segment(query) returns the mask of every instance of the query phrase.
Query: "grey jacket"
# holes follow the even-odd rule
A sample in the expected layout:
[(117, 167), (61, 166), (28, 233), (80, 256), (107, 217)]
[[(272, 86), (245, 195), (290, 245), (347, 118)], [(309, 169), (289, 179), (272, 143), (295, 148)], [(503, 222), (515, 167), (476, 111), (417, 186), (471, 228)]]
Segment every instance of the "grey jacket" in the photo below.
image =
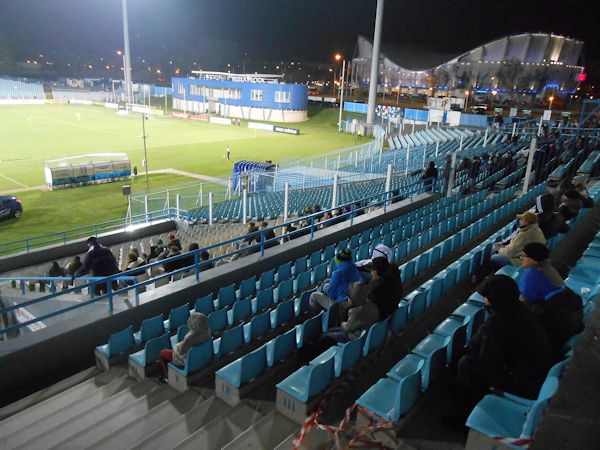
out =
[(190, 331), (185, 335), (184, 339), (175, 346), (173, 353), (173, 363), (179, 366), (183, 366), (189, 349), (202, 343), (210, 339), (211, 335), (211, 332), (207, 316), (201, 313), (192, 311), (187, 323)]

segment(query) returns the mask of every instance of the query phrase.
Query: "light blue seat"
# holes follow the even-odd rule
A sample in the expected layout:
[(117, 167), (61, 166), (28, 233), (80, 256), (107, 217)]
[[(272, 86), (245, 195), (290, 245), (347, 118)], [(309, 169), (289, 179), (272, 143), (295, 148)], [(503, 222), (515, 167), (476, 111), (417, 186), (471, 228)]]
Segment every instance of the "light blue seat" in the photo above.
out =
[(325, 262), (315, 267), (314, 276), (312, 283), (313, 285), (320, 284), (327, 278), (327, 274), (328, 262)]
[(228, 323), (227, 310), (225, 308), (214, 311), (208, 315), (208, 319), (210, 327), (212, 333), (217, 333), (224, 329)]
[[(311, 273), (308, 271), (304, 271), (306, 272), (301, 272), (298, 276), (295, 281), (295, 284), (294, 293), (298, 293), (303, 291), (307, 289), (311, 286)], [(277, 300), (280, 301), (280, 299)]]
[(213, 341), (214, 354), (216, 358), (226, 355), (238, 349), (242, 345), (244, 340), (243, 331), (243, 323), (237, 326), (224, 331), (221, 337)]
[(256, 350), (245, 355), (239, 358), (215, 372), (215, 375), (221, 378), (230, 384), (238, 388), (242, 385), (247, 383), (262, 373), (267, 366), (266, 349), (266, 345), (263, 345)]
[(179, 367), (172, 363), (169, 363), (168, 367), (183, 376), (188, 376), (188, 375), (198, 371), (207, 366), (214, 359), (213, 348), (213, 341), (210, 339), (203, 343), (188, 350), (184, 366), (183, 368)]
[(446, 363), (447, 351), (447, 347), (450, 342), (450, 338), (441, 336), (434, 334), (429, 334), (413, 349), (413, 353), (425, 360), (422, 373), (422, 384), (423, 390), (426, 390), (429, 386), (441, 373)]
[(518, 272), (519, 272), (521, 268), (515, 266), (509, 265), (502, 267), (495, 272), (496, 275), (505, 275), (510, 277), (514, 279), (518, 279)]
[(392, 369), (395, 379), (389, 378), (382, 378), (377, 383), (372, 386), (360, 397), (355, 401), (358, 405), (385, 419), (393, 422), (397, 422), (401, 416), (405, 415), (415, 403), (421, 391), (421, 369), (423, 365), (423, 360), (412, 355), (408, 355)]
[(279, 303), (275, 309), (270, 312), (271, 316), (271, 328), (275, 329), (282, 325), (282, 324), (290, 322), (294, 317), (294, 299), (290, 299), (283, 302)]
[(240, 284), (240, 288), (238, 294), (238, 299), (244, 299), (255, 296), (256, 290), (256, 281), (254, 277), (242, 280)]
[(407, 242), (406, 240), (402, 240), (396, 244), (396, 248), (395, 250), (394, 257), (395, 261), (399, 261), (406, 257), (407, 253)]
[(260, 314), (253, 316), (249, 323), (244, 324), (244, 339), (246, 343), (250, 343), (252, 341), (265, 335), (269, 331), (270, 327), (270, 311), (266, 311)]
[(282, 281), (275, 289), (274, 297), (275, 302), (279, 302), (286, 299), (290, 298), (293, 294), (293, 279), (288, 279)]
[(477, 331), (479, 327), (483, 322), (485, 317), (485, 309), (480, 305), (473, 303), (469, 302), (465, 302), (453, 311), (453, 315), (463, 317), (469, 317), (469, 321), (467, 329), (467, 341), (470, 342), (473, 336)]
[(292, 397), (296, 398), (300, 402), (306, 403), (309, 398), (323, 391), (332, 379), (334, 374), (334, 359), (333, 355), (330, 359), (316, 366), (303, 366), (284, 380), (276, 385), (276, 387)]
[(415, 274), (415, 260), (413, 259), (407, 262), (401, 266), (400, 270), (401, 272), (401, 279), (403, 283), (407, 283)]
[(511, 399), (492, 395), (486, 395), (473, 410), (467, 420), (466, 425), (480, 433), (495, 438), (502, 438), (518, 440), (526, 442), (531, 438), (537, 427), (548, 402), (557, 392), (559, 383), (557, 377), (548, 377), (542, 386), (538, 399), (533, 402), (524, 404), (516, 401), (515, 396)]
[(159, 360), (159, 355), (161, 350), (171, 348), (171, 341), (168, 333), (166, 333), (156, 338), (149, 339), (146, 343), (144, 349), (129, 355), (129, 360), (142, 367), (145, 367)]
[(443, 292), (443, 286), (444, 280), (436, 276), (422, 284), (421, 287), (426, 293), (426, 308), (428, 308), (435, 304), (441, 296)]
[(252, 312), (254, 315), (258, 312), (269, 308), (273, 303), (273, 289), (266, 289), (258, 292), (257, 297), (251, 300)]
[(294, 276), (298, 276), (301, 272), (303, 272), (307, 271), (307, 257), (301, 257), (296, 260), (294, 264), (293, 271)]
[(274, 285), (275, 275), (275, 273), (273, 269), (262, 273), (261, 274), (257, 283), (256, 288), (259, 291), (267, 289), (271, 289)]
[[(335, 245), (331, 244), (324, 249), (323, 254), (323, 261), (328, 261), (334, 258), (335, 256)], [(353, 236), (353, 240), (355, 238), (357, 239), (357, 243), (354, 247), (354, 248), (358, 246), (358, 238), (357, 236)], [(352, 246), (352, 241), (351, 243), (351, 248)]]
[(171, 344), (171, 348), (175, 348), (175, 345), (183, 340), (185, 336), (189, 331), (189, 328), (187, 324), (183, 324), (185, 325), (181, 325), (177, 330), (177, 333), (170, 337)]
[(212, 298), (212, 294), (207, 294), (207, 295), (196, 300), (195, 307), (194, 306), (195, 311), (207, 315), (214, 311), (214, 303)]
[(435, 246), (428, 251), (429, 257), (429, 266), (431, 266), (435, 264), (439, 261), (440, 257), (440, 252), (441, 250), (439, 246)]
[(312, 366), (316, 366), (325, 362), (333, 356), (334, 358), (334, 377), (337, 378), (347, 370), (355, 366), (361, 357), (361, 351), (364, 340), (365, 331), (363, 330), (362, 335), (355, 339), (342, 344), (338, 344), (331, 347), (320, 355), (313, 359), (309, 364)]
[(450, 342), (447, 349), (447, 359), (448, 363), (451, 362), (454, 355), (459, 354), (460, 350), (465, 347), (467, 336), (467, 329), (469, 317), (452, 316), (447, 318), (443, 321), (434, 329), (434, 333), (443, 337), (450, 337)]
[(109, 337), (108, 343), (97, 347), (95, 349), (107, 358), (110, 358), (126, 352), (135, 346), (136, 344), (134, 337), (133, 327), (130, 326), (125, 329), (112, 334)]
[(232, 325), (241, 321), (251, 315), (252, 311), (251, 298), (244, 298), (244, 299), (236, 301), (231, 309), (227, 312), (229, 325)]
[(408, 303), (408, 319), (412, 320), (417, 317), (420, 316), (425, 309), (426, 305), (427, 291), (420, 289), (416, 289), (405, 296), (404, 300)]
[(278, 336), (267, 343), (267, 362), (269, 367), (273, 367), (274, 364), (285, 359), (297, 349), (296, 342), (296, 329), (292, 329)]
[(173, 331), (179, 328), (180, 325), (186, 324), (188, 319), (190, 315), (190, 311), (188, 305), (184, 304), (179, 307), (171, 309), (169, 313), (168, 319), (163, 323), (165, 331)]
[(363, 349), (363, 356), (366, 356), (374, 350), (381, 347), (383, 344), (386, 336), (388, 323), (389, 318), (372, 325), (369, 329), (367, 334)]
[(403, 328), (406, 324), (408, 320), (408, 314), (409, 304), (405, 302), (405, 303), (400, 302), (400, 303), (396, 309), (393, 313), (391, 317), (390, 328), (391, 332), (395, 334)]
[(219, 289), (217, 299), (217, 303), (216, 307), (219, 309), (232, 306), (236, 300), (236, 294), (235, 285), (231, 283), (231, 285), (223, 287)]
[(313, 269), (317, 267), (317, 266), (321, 264), (321, 259), (322, 255), (320, 250), (319, 250), (310, 254), (309, 260), (310, 268)]
[(280, 265), (277, 271), (276, 278), (275, 282), (280, 283), (283, 281), (288, 280), (292, 278), (291, 263), (286, 263), (281, 265)]
[(314, 288), (303, 292), (299, 298), (298, 297), (294, 299), (294, 313), (297, 318), (304, 312), (308, 310), (310, 297), (311, 294), (317, 290)]
[(163, 316), (159, 315), (157, 316), (143, 320), (139, 331), (134, 333), (135, 340), (138, 345), (144, 343), (150, 339), (161, 336), (165, 332), (162, 317)]
[(305, 343), (309, 343), (314, 342), (321, 336), (322, 332), (322, 324), (324, 312), (322, 310), (319, 314), (307, 320), (302, 324), (298, 327), (297, 340), (297, 347), (302, 348)]
[(430, 255), (427, 251), (418, 256), (416, 266), (416, 273), (420, 273), (424, 271), (428, 268), (429, 264), (429, 259)]

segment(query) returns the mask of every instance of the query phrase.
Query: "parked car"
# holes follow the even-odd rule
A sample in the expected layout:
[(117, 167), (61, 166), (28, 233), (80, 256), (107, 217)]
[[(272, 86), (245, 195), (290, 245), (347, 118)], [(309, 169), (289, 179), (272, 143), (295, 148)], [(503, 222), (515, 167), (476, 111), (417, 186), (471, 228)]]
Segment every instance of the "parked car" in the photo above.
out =
[(10, 218), (18, 218), (22, 216), (23, 208), (20, 200), (13, 196), (0, 196), (0, 220)]

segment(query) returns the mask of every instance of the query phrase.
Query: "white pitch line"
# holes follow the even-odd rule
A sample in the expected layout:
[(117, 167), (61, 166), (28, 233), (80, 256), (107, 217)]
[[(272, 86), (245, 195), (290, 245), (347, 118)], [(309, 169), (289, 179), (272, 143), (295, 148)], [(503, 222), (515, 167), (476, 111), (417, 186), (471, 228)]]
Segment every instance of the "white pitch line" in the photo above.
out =
[(7, 176), (0, 174), (0, 177), (4, 178), (17, 184), (24, 188), (28, 188), (29, 186), (19, 182), (19, 181), (16, 180)]

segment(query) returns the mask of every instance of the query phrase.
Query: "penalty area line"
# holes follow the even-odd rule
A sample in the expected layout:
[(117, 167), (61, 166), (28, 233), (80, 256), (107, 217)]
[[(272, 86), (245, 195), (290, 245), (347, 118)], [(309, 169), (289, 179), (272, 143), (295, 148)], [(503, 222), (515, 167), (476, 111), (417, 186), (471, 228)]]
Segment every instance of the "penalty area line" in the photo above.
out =
[(0, 174), (0, 178), (1, 177), (14, 183), (24, 188), (28, 188), (29, 186), (22, 183), (14, 179), (4, 175)]

